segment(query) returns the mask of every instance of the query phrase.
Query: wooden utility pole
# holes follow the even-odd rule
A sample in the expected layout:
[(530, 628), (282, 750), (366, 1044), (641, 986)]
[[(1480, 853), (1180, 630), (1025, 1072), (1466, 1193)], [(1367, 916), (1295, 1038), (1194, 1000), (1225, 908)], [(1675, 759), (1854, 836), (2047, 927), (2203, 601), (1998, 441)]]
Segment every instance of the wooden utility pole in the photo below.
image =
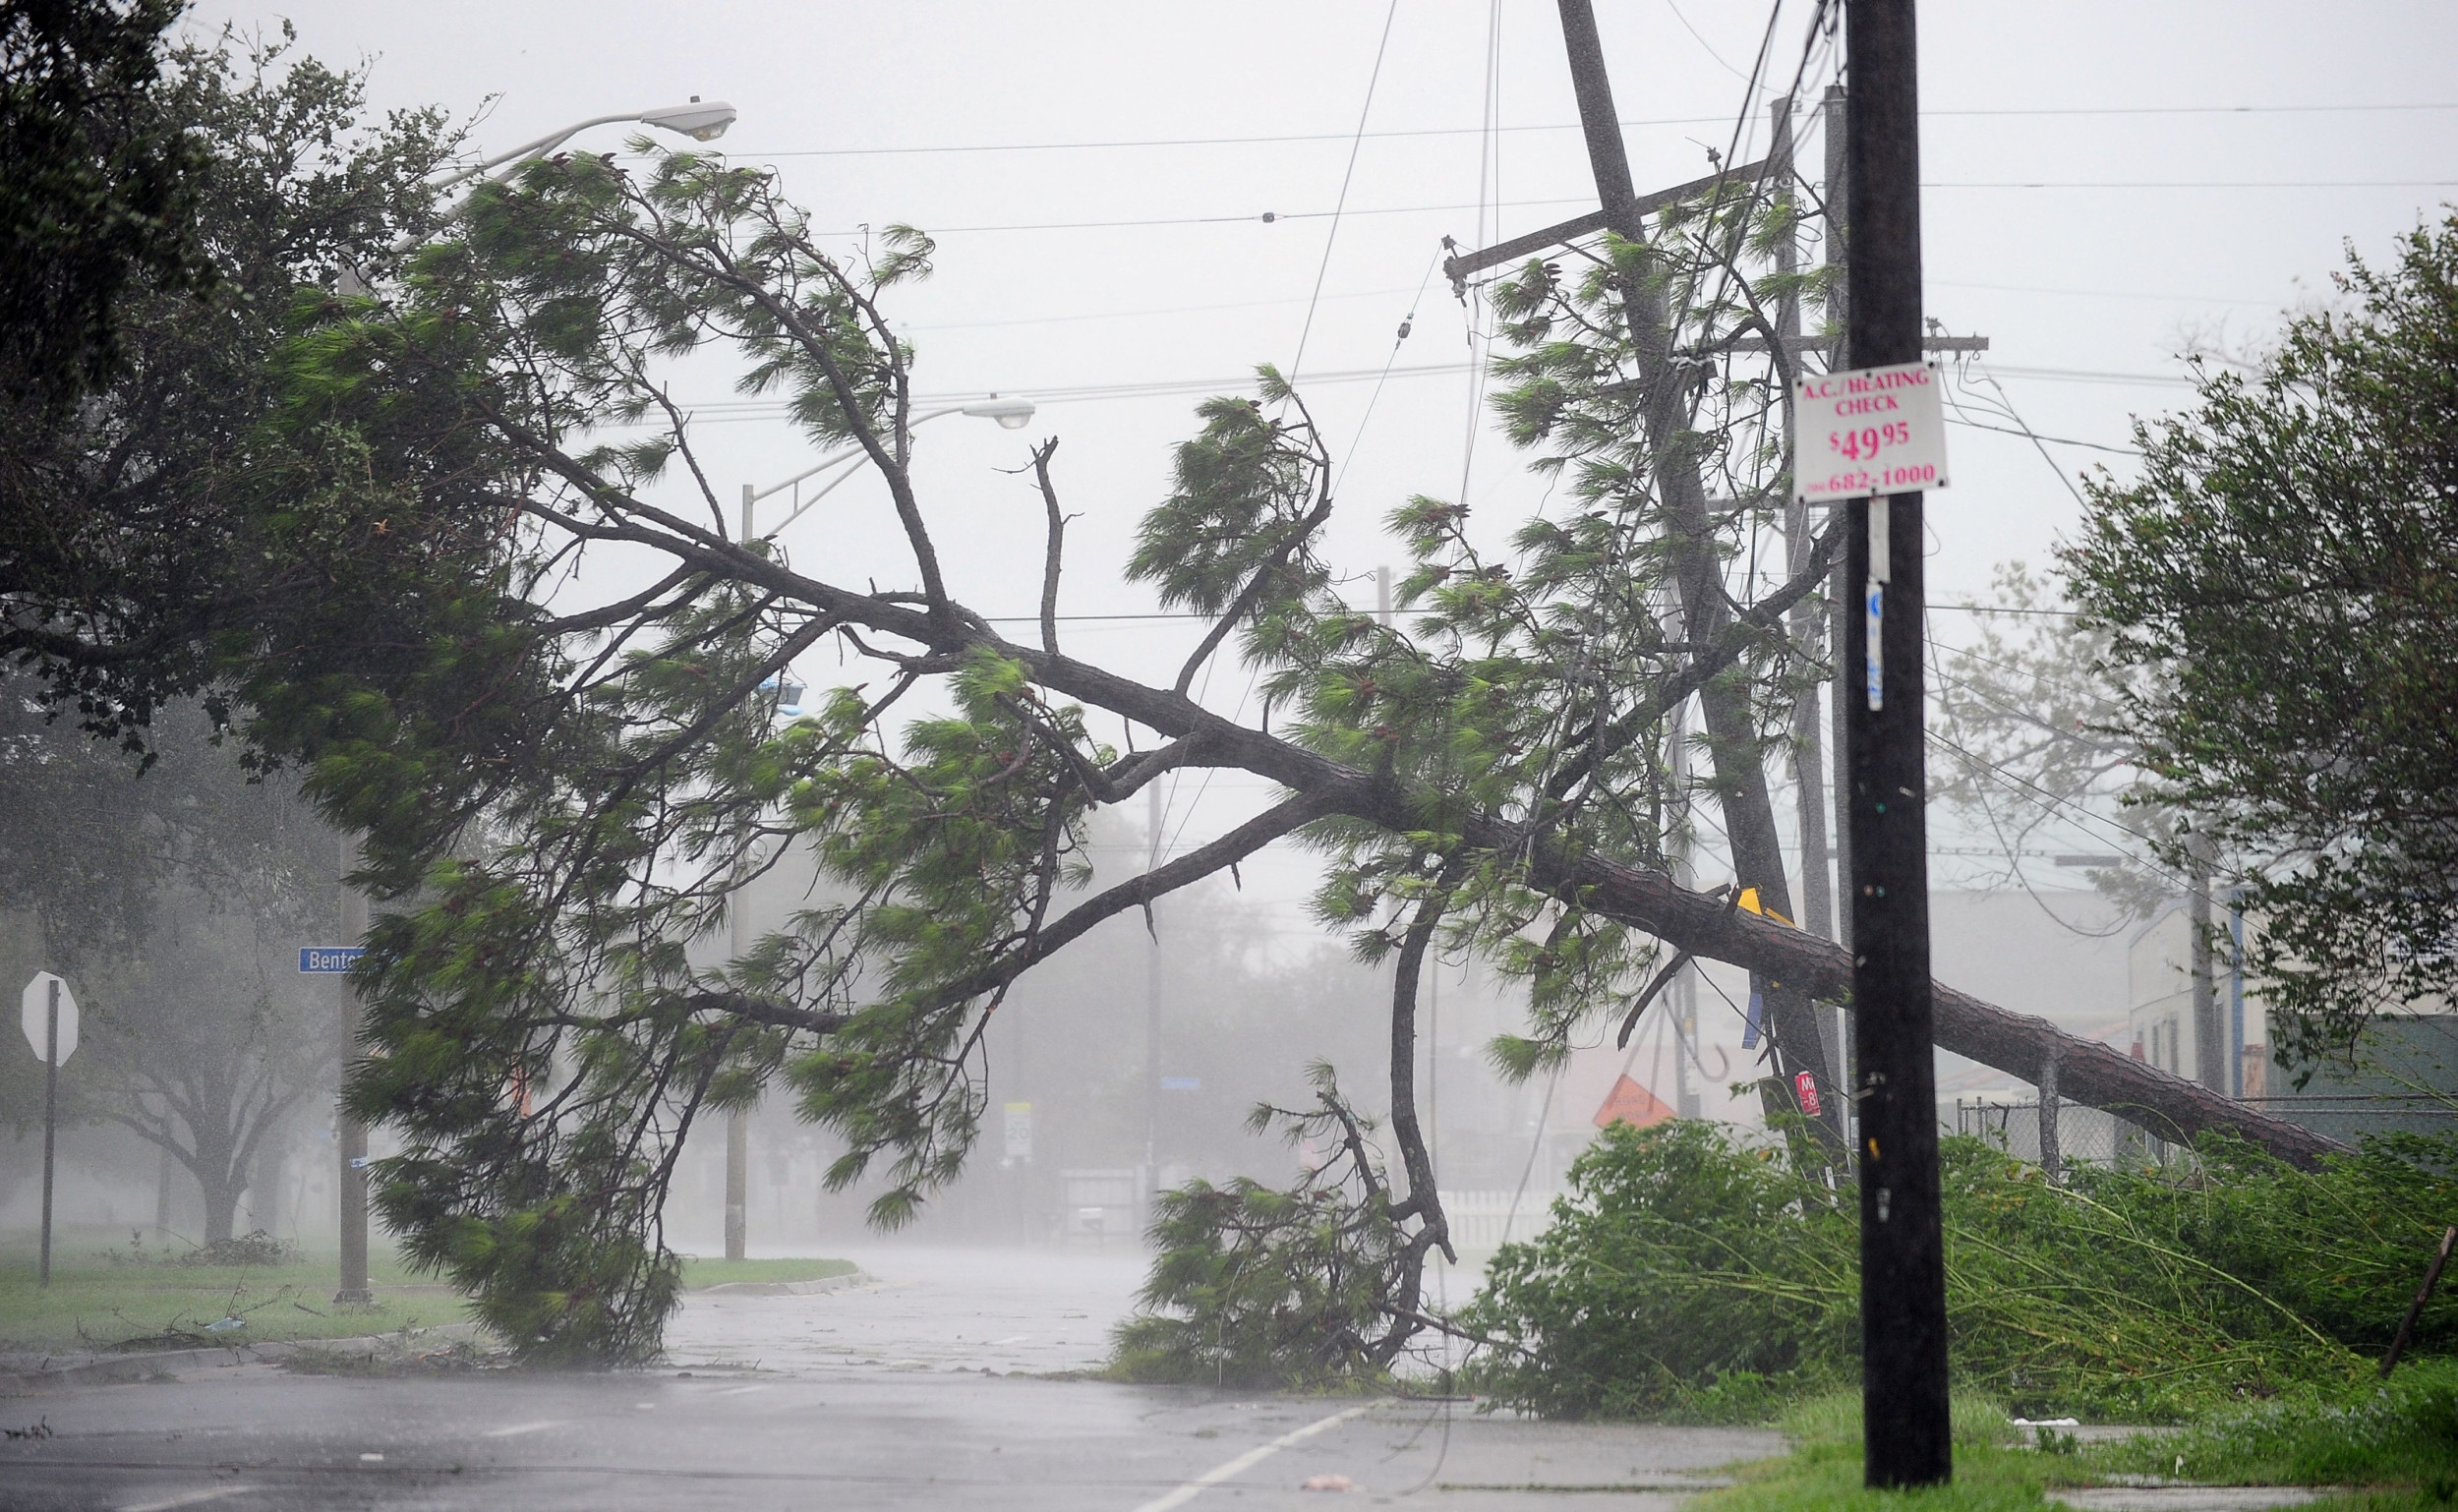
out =
[[(1849, 500), (1847, 574), (1861, 611), (1847, 616), (1840, 701), (1849, 710), (1846, 828), (1850, 836), (1853, 988), (1859, 1125), (1865, 1482), (1875, 1488), (1950, 1482), (1952, 1463), (1926, 868), (1923, 637), (1923, 495), (1917, 492)], [(1923, 349), (1916, 39), (1913, 0), (1847, 0), (1849, 300), (1849, 351), (1854, 370), (1919, 362)]]
[[(1683, 443), (1689, 425), (1687, 384), (1674, 380), (1670, 361), (1671, 334), (1661, 298), (1645, 280), (1633, 280), (1622, 296), (1638, 364), (1645, 430), (1656, 460), (1656, 484), (1668, 518), (1684, 638), (1693, 645), (1712, 642), (1732, 618), (1720, 556), (1713, 547), (1715, 527), (1695, 459)], [(1756, 889), (1763, 908), (1789, 919), (1794, 912), (1747, 687), (1718, 678), (1698, 693), (1737, 887)], [(1601, 211), (1597, 217), (1536, 233), (1548, 245), (1575, 231), (1606, 229), (1631, 245), (1646, 245), (1645, 214), (1655, 206), (1724, 185), (1749, 183), (1769, 170), (1765, 162), (1734, 168), (1704, 183), (1641, 198), (1634, 187), (1590, 0), (1557, 0), (1565, 45)], [(1799, 986), (1768, 980), (1763, 988), (1777, 1075), (1768, 1102), (1795, 1111), (1790, 1076), (1806, 1071), (1824, 1095), (1835, 1087), (1812, 1001)], [(1823, 1095), (1823, 1115), (1813, 1122), (1841, 1144), (1840, 1099)], [(1525, 237), (1474, 256), (1483, 266), (1531, 249)], [(1470, 260), (1452, 260), (1453, 277)]]
[[(1829, 266), (1829, 317), (1836, 335), (1826, 363), (1829, 372), (1841, 371), (1849, 366), (1847, 192), (1849, 159), (1845, 148), (1847, 96), (1843, 86), (1829, 86), (1823, 97), (1825, 259)], [(1848, 716), (1844, 692), (1848, 682), (1841, 675), (1841, 660), (1846, 635), (1846, 620), (1857, 608), (1847, 580), (1848, 553), (1838, 553), (1833, 567), (1829, 597), (1828, 649), (1837, 666), (1830, 708), (1831, 761), (1836, 776), (1835, 873), (1847, 892), (1852, 869), (1849, 834), (1843, 812), (1848, 770)], [(1849, 897), (1840, 901), (1835, 917), (1835, 940), (1848, 950), (1852, 943)]]

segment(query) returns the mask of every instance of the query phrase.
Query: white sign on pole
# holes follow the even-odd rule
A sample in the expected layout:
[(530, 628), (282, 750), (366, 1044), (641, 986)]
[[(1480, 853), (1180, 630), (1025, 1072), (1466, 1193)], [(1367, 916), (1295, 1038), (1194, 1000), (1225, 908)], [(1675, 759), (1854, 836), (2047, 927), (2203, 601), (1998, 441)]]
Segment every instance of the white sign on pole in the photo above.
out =
[(59, 982), (58, 1063), (65, 1064), (78, 1045), (78, 1009), (65, 981), (53, 973), (39, 970), (27, 985), (22, 995), (22, 1022), (27, 1038), (38, 1061), (45, 1056), (50, 983)]
[(1946, 488), (1949, 484), (1941, 382), (1936, 369), (1923, 362), (1844, 371), (1800, 378), (1795, 385), (1795, 493), (1801, 501), (1810, 502)]
[(1004, 1107), (1004, 1138), (1006, 1159), (1010, 1161), (1030, 1161), (1032, 1154), (1033, 1111), (1030, 1102), (1007, 1102)]

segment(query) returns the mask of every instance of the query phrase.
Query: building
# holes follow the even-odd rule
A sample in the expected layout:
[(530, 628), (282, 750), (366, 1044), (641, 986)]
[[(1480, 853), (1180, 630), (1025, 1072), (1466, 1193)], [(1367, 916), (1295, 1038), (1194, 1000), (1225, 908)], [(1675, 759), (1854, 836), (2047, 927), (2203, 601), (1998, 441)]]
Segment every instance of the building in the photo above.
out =
[[(2227, 1037), (2228, 1093), (2339, 1139), (2351, 1141), (2367, 1134), (2458, 1130), (2458, 1016), (2447, 999), (2426, 999), (2399, 1013), (2380, 1015), (2367, 1027), (2350, 1057), (2284, 1071), (2272, 1062), (2268, 1015), (2257, 978), (2249, 978), (2245, 962), (2249, 945), (2258, 940), (2258, 921), (2223, 907), (2213, 911), (2221, 935), (2210, 964), (2220, 1022)], [(2193, 932), (2187, 899), (2171, 899), (2132, 934), (2128, 955), (2131, 1053), (2160, 1069), (2190, 1078), (2196, 1076), (2200, 1053), (2194, 1010)]]

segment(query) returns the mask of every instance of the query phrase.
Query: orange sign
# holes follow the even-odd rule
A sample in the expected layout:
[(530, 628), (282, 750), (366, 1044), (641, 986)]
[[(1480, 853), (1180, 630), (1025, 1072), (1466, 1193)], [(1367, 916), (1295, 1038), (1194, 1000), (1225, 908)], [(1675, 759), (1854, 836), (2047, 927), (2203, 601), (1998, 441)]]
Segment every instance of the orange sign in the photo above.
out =
[(1648, 1128), (1676, 1118), (1676, 1112), (1648, 1089), (1624, 1074), (1618, 1079), (1593, 1120), (1597, 1128), (1604, 1128), (1617, 1122), (1626, 1122), (1637, 1128)]

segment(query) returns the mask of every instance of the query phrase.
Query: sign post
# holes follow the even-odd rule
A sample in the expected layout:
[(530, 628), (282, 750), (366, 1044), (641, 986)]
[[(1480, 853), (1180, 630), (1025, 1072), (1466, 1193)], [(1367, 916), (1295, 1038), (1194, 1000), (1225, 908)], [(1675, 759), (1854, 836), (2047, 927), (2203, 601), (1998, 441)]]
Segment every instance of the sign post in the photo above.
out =
[(48, 971), (38, 971), (28, 983), (22, 994), (22, 1025), (30, 1045), (45, 1064), (44, 1138), (38, 1285), (47, 1289), (51, 1268), (55, 1177), (57, 1069), (77, 1047), (79, 1020), (77, 1005), (61, 977)]
[[(366, 1128), (337, 1104), (335, 1117), (337, 1141), (339, 1286), (333, 1299), (336, 1305), (350, 1307), (371, 1305), (374, 1301), (368, 1278), (367, 1174), (368, 1156)], [(363, 946), (301, 946), (298, 966), (302, 974), (346, 975), (365, 953)], [(345, 881), (340, 890), (342, 934), (354, 941), (367, 934), (366, 900)], [(357, 999), (346, 981), (341, 994), (348, 1043), (356, 1048)], [(341, 865), (346, 874), (356, 854), (351, 842), (343, 840)]]

